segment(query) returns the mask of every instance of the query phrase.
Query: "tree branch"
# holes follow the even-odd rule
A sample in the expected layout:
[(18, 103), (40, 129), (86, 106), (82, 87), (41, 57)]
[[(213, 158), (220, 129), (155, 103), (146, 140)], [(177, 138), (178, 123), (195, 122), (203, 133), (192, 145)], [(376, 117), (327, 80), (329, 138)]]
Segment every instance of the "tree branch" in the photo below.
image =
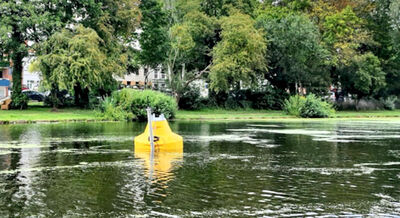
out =
[(198, 79), (201, 78), (201, 77), (204, 73), (209, 72), (209, 68), (213, 65), (210, 63), (206, 68), (199, 72), (192, 78), (186, 81), (184, 85), (184, 89), (186, 89), (189, 85), (189, 84)]

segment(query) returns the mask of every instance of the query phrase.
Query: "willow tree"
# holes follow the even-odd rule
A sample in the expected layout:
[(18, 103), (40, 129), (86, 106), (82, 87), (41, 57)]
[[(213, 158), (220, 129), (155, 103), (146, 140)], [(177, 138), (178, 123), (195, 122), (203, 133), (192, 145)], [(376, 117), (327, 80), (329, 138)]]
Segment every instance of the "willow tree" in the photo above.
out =
[[(72, 24), (80, 23), (87, 27), (94, 29), (102, 40), (101, 46), (107, 54), (107, 61), (110, 69), (115, 66), (119, 70), (124, 67), (124, 61), (122, 44), (132, 41), (132, 36), (138, 25), (140, 19), (139, 0), (122, 0), (118, 1), (108, 0), (101, 0), (97, 1), (87, 0), (78, 1), (62, 0), (58, 1), (50, 0), (37, 0), (33, 1), (25, 0), (18, 1), (12, 0), (2, 0), (0, 3), (0, 46), (1, 52), (10, 55), (13, 63), (13, 106), (17, 108), (24, 108), (27, 104), (27, 100), (22, 93), (21, 87), (22, 83), (23, 58), (28, 56), (28, 51), (33, 47), (28, 47), (27, 42), (32, 40), (36, 45), (44, 41), (55, 32)], [(107, 77), (112, 80), (112, 75)], [(115, 65), (113, 63), (120, 63)]]
[(23, 60), (28, 54), (29, 49), (27, 42), (30, 41), (39, 42), (46, 39), (54, 31), (63, 27), (65, 23), (72, 19), (72, 15), (71, 4), (66, 1), (38, 0), (34, 1), (23, 0), (19, 1), (11, 0), (2, 0), (0, 3), (0, 49), (2, 54), (7, 54), (11, 57), (13, 68), (12, 107), (22, 109), (27, 107), (27, 99), (22, 93), (22, 82)]
[(221, 41), (213, 48), (212, 55), (213, 59), (210, 73), (211, 87), (217, 91), (227, 91), (231, 88), (236, 88), (238, 84), (242, 83), (245, 86), (252, 86), (263, 75), (257, 72), (266, 71), (266, 65), (265, 56), (267, 44), (262, 31), (255, 28), (255, 23), (249, 15), (243, 14), (237, 11), (233, 11), (230, 16), (221, 18), (220, 22), (222, 30), (221, 35)]
[[(96, 86), (101, 85), (105, 82), (103, 78), (108, 77), (107, 57), (100, 47), (101, 39), (93, 29), (78, 26), (74, 31), (65, 29), (51, 36), (48, 40), (41, 44), (42, 49), (37, 51), (38, 57), (34, 64), (42, 73), (43, 80), (48, 87), (52, 90), (52, 103), (55, 109), (58, 105), (57, 93), (59, 89), (75, 90), (75, 98), (84, 100), (82, 102), (89, 102), (88, 96), (83, 93), (89, 93), (89, 90)], [(78, 87), (86, 91), (82, 93), (77, 89)]]

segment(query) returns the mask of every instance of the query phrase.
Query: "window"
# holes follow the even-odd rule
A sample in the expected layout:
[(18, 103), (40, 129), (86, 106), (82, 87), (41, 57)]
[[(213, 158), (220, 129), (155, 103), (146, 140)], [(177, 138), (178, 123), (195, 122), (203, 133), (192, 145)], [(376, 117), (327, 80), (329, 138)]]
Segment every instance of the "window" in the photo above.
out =
[(157, 79), (158, 77), (158, 73), (156, 72), (154, 72), (154, 78)]
[(127, 85), (130, 86), (131, 85), (131, 81), (127, 81)]

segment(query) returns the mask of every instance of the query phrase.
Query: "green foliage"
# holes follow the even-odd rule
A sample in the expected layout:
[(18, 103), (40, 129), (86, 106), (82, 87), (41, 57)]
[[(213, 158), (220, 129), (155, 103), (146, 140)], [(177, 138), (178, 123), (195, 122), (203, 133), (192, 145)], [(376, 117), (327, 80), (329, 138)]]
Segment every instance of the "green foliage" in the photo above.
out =
[(400, 29), (400, 1), (398, 0), (392, 0), (390, 4), (389, 11), (389, 16), (391, 20), (390, 20), (392, 25), (395, 30), (399, 31)]
[(128, 118), (132, 118), (131, 113), (137, 120), (143, 121), (147, 119), (147, 114), (146, 109), (149, 105), (156, 115), (164, 114), (167, 119), (171, 119), (175, 116), (177, 109), (177, 105), (175, 99), (160, 92), (149, 90), (141, 91), (130, 89), (124, 89), (119, 91), (114, 92), (111, 97), (106, 98), (101, 107), (101, 111), (106, 115), (115, 119)]
[(295, 95), (290, 97), (288, 98), (290, 99), (285, 100), (283, 106), (284, 111), (288, 114), (291, 115), (298, 117), (300, 116), (301, 110), (304, 106), (306, 99), (305, 97), (299, 95)]
[(356, 95), (358, 99), (365, 97), (371, 97), (377, 94), (386, 84), (385, 79), (385, 72), (382, 71), (380, 60), (376, 56), (371, 53), (367, 53), (367, 54), (356, 56), (353, 59), (352, 67), (347, 69), (347, 71), (343, 73), (341, 79), (343, 87), (348, 93)]
[(332, 58), (331, 63), (336, 66), (349, 65), (353, 57), (358, 54), (358, 50), (363, 43), (371, 43), (369, 32), (364, 28), (362, 28), (365, 23), (365, 21), (356, 15), (351, 7), (348, 6), (339, 12), (325, 17), (325, 20), (323, 26), (323, 39), (327, 46), (330, 50), (332, 54)]
[(201, 0), (201, 10), (205, 12), (207, 15), (216, 17), (227, 16), (229, 15), (229, 11), (233, 9), (237, 10), (244, 14), (250, 15), (254, 15), (253, 14), (255, 10), (259, 5), (259, 1), (255, 0)]
[(287, 95), (287, 93), (281, 91), (268, 86), (260, 89), (255, 90), (249, 89), (236, 90), (232, 90), (228, 93), (222, 92), (217, 93), (211, 92), (207, 105), (209, 107), (214, 107), (230, 109), (246, 109), (246, 108), (270, 110), (280, 110), (282, 107), (283, 100)]
[(221, 25), (222, 29), (221, 36), (222, 40), (217, 44), (213, 50), (213, 63), (210, 72), (211, 87), (217, 91), (226, 91), (241, 82), (245, 85), (251, 85), (261, 77), (257, 72), (257, 70), (266, 70), (266, 65), (264, 57), (266, 50), (266, 43), (262, 32), (258, 30), (254, 27), (254, 22), (250, 16), (238, 12), (234, 12), (228, 17), (221, 18)]
[(292, 115), (297, 117), (310, 118), (324, 118), (331, 117), (335, 111), (330, 103), (323, 101), (319, 98), (312, 94), (305, 97), (297, 95), (291, 97), (287, 100), (285, 100), (284, 105), (284, 110), (287, 114)]
[(51, 95), (45, 97), (44, 101), (44, 105), (47, 106), (57, 108), (62, 108), (69, 107), (73, 106), (74, 102), (73, 103), (73, 98), (68, 95), (68, 91), (66, 90), (58, 91), (57, 89), (56, 94), (52, 93), (51, 94)]
[(395, 110), (396, 108), (396, 103), (398, 99), (397, 96), (390, 96), (386, 98), (381, 98), (380, 101), (384, 108), (384, 109), (389, 110)]
[(303, 15), (293, 14), (285, 14), (286, 10), (272, 8), (261, 12), (257, 19), (257, 25), (263, 28), (266, 33), (265, 36), (269, 43), (268, 52), (269, 66), (270, 70), (266, 75), (267, 79), (274, 85), (282, 90), (287, 89), (296, 93), (295, 87), (304, 87), (308, 88), (317, 87), (327, 87), (329, 80), (329, 72), (325, 70), (324, 63), (327, 58), (327, 51), (321, 46), (320, 37), (317, 26), (311, 22), (309, 18)]
[(163, 63), (167, 56), (168, 43), (167, 26), (167, 17), (166, 13), (162, 9), (161, 4), (156, 0), (148, 0), (140, 2), (140, 9), (142, 13), (142, 19), (140, 25), (142, 31), (139, 36), (140, 51), (138, 57), (140, 64), (154, 68)]
[(183, 94), (180, 98), (179, 104), (179, 109), (190, 110), (198, 110), (204, 107), (204, 100), (201, 96), (200, 93), (200, 89), (197, 87), (188, 87), (183, 93)]
[[(118, 63), (113, 63), (113, 60), (108, 57), (100, 45), (103, 41), (93, 29), (78, 26), (76, 30), (72, 31), (65, 29), (52, 35), (49, 39), (38, 46), (37, 53), (38, 56), (32, 67), (40, 70), (43, 80), (43, 84), (47, 86), (53, 92), (57, 92), (57, 89), (64, 89), (76, 92), (74, 98), (87, 101), (90, 99), (87, 96), (89, 91), (95, 88), (100, 88), (104, 89), (112, 83), (113, 79), (113, 73), (121, 75), (121, 71), (110, 72), (110, 65), (118, 65)], [(90, 102), (83, 102), (82, 105), (86, 105)], [(83, 91), (86, 97), (81, 97)]]
[(123, 109), (120, 105), (116, 105), (115, 101), (112, 97), (108, 97), (103, 100), (103, 101), (100, 106), (100, 113), (97, 114), (97, 116), (103, 118), (101, 119), (116, 121), (132, 120), (134, 116), (133, 116), (132, 112), (127, 111)]
[(28, 107), (28, 103), (29, 99), (28, 98), (25, 94), (16, 92), (14, 93), (13, 91), (11, 98), (12, 98), (11, 107), (13, 109), (20, 109), (18, 110), (26, 109)]
[(335, 111), (330, 103), (323, 101), (319, 98), (312, 94), (311, 94), (307, 96), (303, 106), (300, 110), (300, 117), (307, 118), (324, 118), (331, 117), (335, 112)]

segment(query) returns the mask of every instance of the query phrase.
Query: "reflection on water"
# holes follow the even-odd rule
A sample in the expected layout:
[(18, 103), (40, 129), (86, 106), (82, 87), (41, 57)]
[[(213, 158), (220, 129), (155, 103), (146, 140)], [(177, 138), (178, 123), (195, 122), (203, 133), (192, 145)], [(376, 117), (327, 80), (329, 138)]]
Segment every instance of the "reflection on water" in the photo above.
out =
[(238, 122), (226, 123), (179, 122), (170, 124), (173, 130), (184, 137), (184, 147), (172, 152), (157, 151), (152, 161), (148, 151), (133, 146), (134, 136), (140, 134), (144, 128), (144, 124), (134, 123), (86, 123), (7, 125), (0, 126), (0, 217), (53, 216), (79, 217), (84, 215), (92, 217), (124, 217), (137, 215), (206, 217), (285, 216), (400, 216), (400, 122), (329, 121), (327, 122), (277, 123)]
[(168, 187), (167, 183), (174, 178), (173, 169), (179, 167), (179, 166), (183, 160), (183, 145), (178, 145), (172, 149), (171, 147), (166, 151), (161, 147), (163, 146), (158, 147), (158, 145), (155, 149), (154, 157), (151, 157), (149, 148), (140, 146), (136, 146), (134, 151), (135, 155), (135, 158), (142, 159), (144, 167), (146, 170), (146, 174), (152, 183), (155, 183), (162, 186), (164, 188)]

